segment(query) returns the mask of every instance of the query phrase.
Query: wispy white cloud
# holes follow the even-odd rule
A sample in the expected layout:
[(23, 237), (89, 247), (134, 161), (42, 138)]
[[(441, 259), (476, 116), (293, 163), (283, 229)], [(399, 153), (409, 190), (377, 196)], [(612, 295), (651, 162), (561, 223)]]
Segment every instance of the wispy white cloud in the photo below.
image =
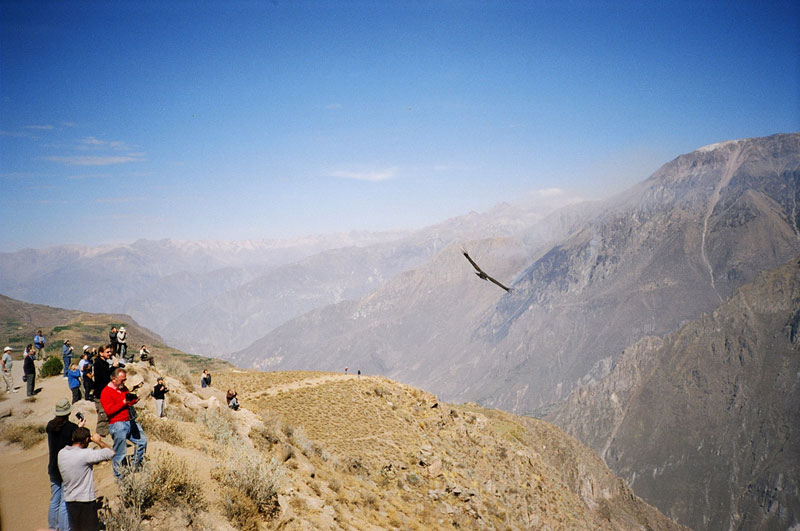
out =
[(112, 156), (52, 156), (44, 157), (45, 160), (56, 162), (72, 166), (105, 166), (133, 162), (137, 162), (143, 160), (141, 154), (137, 153)]
[(550, 188), (531, 190), (529, 193), (531, 196), (543, 198), (550, 198), (562, 196), (567, 192), (563, 189), (555, 187)]
[(111, 203), (115, 204), (137, 202), (146, 200), (146, 198), (141, 196), (122, 196), (118, 197), (99, 198), (94, 201), (97, 203), (107, 204)]
[(388, 180), (393, 178), (397, 173), (398, 167), (391, 167), (389, 168), (374, 170), (355, 171), (347, 170), (338, 170), (330, 173), (331, 176), (346, 179), (360, 180), (364, 181), (377, 182)]
[(338, 110), (343, 108), (343, 105), (340, 103), (330, 103), (325, 106), (326, 109), (331, 110)]
[(52, 130), (56, 128), (52, 125), (48, 124), (45, 124), (41, 125), (32, 125), (24, 126), (25, 129), (38, 130), (43, 131)]
[(68, 176), (67, 175), (67, 179), (72, 180), (97, 179), (105, 179), (111, 177), (111, 175), (106, 173), (107, 174), (101, 173), (94, 173), (92, 174), (76, 174)]

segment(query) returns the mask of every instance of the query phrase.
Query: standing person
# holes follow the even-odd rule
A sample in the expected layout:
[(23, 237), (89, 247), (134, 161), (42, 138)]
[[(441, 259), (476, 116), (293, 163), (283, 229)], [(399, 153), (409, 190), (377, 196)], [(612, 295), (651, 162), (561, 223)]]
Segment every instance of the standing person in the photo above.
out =
[(74, 430), (85, 425), (85, 419), (80, 419), (77, 425), (69, 420), (71, 408), (69, 400), (64, 398), (58, 401), (55, 407), (55, 417), (46, 424), (46, 431), (48, 440), (49, 456), (48, 470), (51, 486), (51, 496), (48, 514), (48, 528), (63, 531), (70, 531), (66, 503), (63, 496), (62, 479), (58, 466), (58, 454), (63, 448), (72, 444), (72, 437)]
[(69, 368), (68, 373), (68, 384), (70, 389), (72, 393), (72, 403), (74, 404), (82, 399), (81, 390), (81, 373), (78, 369), (76, 364), (72, 363)]
[(165, 418), (165, 413), (164, 415), (165, 407), (165, 394), (170, 391), (164, 384), (164, 378), (159, 376), (157, 379), (157, 383), (152, 392), (151, 395), (156, 401), (157, 417), (161, 418)]
[(19, 392), (14, 387), (12, 370), (13, 362), (10, 353), (13, 349), (6, 345), (2, 358), (2, 370), (3, 378), (7, 388), (6, 392)]
[(71, 361), (73, 349), (69, 339), (66, 339), (62, 347), (62, 358), (64, 366), (64, 373), (63, 377), (68, 378), (68, 369), (71, 364)]
[(101, 403), (108, 417), (115, 455), (113, 459), (113, 473), (118, 480), (121, 475), (121, 468), (126, 457), (126, 444), (128, 439), (136, 446), (132, 464), (135, 468), (141, 466), (144, 455), (146, 451), (147, 439), (140, 424), (130, 418), (130, 407), (138, 401), (138, 397), (129, 392), (125, 384), (128, 375), (124, 368), (116, 368), (112, 374), (112, 379), (102, 392), (101, 397)]
[[(63, 448), (58, 454), (58, 466), (62, 479), (63, 494), (66, 504), (70, 528), (74, 531), (95, 531), (102, 528), (97, 515), (96, 495), (94, 489), (93, 465), (113, 458), (114, 454), (113, 450), (106, 445), (99, 434), (90, 434), (89, 430), (84, 427), (76, 427), (72, 434), (72, 444)], [(99, 449), (88, 449), (89, 441), (98, 445)]]
[(26, 382), (27, 392), (27, 396), (34, 396), (35, 384), (35, 376), (36, 368), (33, 359), (35, 355), (32, 349), (25, 356), (23, 363), (23, 378)]
[(109, 338), (110, 344), (112, 348), (112, 355), (118, 354), (119, 350), (117, 339), (118, 332), (116, 326), (112, 326), (111, 330), (109, 334)]
[(211, 385), (211, 376), (208, 370), (204, 368), (201, 378), (201, 387), (203, 388), (210, 387)]
[(100, 400), (102, 391), (109, 384), (111, 377), (111, 368), (108, 362), (112, 354), (112, 345), (102, 345), (98, 351), (98, 356), (95, 361), (93, 371), (93, 385), (94, 395), (93, 397), (97, 413), (97, 421), (96, 432), (103, 436), (109, 435), (109, 422)]
[(79, 371), (81, 371), (84, 394), (84, 400), (92, 400), (92, 389), (93, 385), (92, 376), (93, 365), (90, 359), (90, 348), (87, 344), (83, 350), (82, 358), (78, 366)]
[(43, 359), (44, 352), (46, 340), (41, 330), (38, 330), (35, 336), (33, 345), (35, 346), (37, 353), (37, 359)]
[(117, 340), (119, 352), (120, 357), (124, 360), (125, 363), (129, 363), (133, 362), (133, 354), (128, 358), (127, 349), (127, 336), (125, 327), (121, 326), (117, 334)]

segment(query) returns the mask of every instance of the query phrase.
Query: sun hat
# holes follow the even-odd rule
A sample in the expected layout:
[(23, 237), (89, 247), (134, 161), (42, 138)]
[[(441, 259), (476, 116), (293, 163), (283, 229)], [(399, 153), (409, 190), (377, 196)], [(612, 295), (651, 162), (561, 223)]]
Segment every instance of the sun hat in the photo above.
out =
[(57, 403), (55, 407), (55, 416), (68, 416), (71, 411), (71, 404), (68, 398), (61, 398)]
[(83, 347), (83, 351), (85, 352), (89, 350), (91, 347), (88, 345), (84, 345)]
[(12, 351), (13, 349), (11, 347), (7, 346), (4, 348), (4, 352)]

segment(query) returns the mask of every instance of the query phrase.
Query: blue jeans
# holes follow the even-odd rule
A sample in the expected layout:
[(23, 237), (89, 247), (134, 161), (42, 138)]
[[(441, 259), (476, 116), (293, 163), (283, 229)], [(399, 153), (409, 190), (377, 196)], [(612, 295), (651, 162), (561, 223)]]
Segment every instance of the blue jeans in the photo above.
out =
[(67, 378), (68, 374), (69, 366), (71, 362), (71, 355), (69, 356), (64, 356), (63, 358), (64, 372), (63, 376)]
[[(136, 421), (119, 421), (110, 424), (109, 430), (113, 440), (113, 448), (115, 455), (112, 460), (113, 464), (113, 472), (115, 477), (119, 478), (121, 474), (121, 467), (126, 456), (126, 441), (129, 440), (134, 444), (135, 448), (133, 463), (135, 465), (141, 464), (146, 450), (147, 443), (147, 439), (141, 426)], [(138, 436), (132, 433), (132, 425), (135, 425), (138, 430)]]
[(66, 504), (63, 495), (62, 485), (53, 482), (51, 478), (51, 496), (48, 514), (48, 525), (50, 529), (54, 529), (60, 531), (69, 531), (69, 525)]

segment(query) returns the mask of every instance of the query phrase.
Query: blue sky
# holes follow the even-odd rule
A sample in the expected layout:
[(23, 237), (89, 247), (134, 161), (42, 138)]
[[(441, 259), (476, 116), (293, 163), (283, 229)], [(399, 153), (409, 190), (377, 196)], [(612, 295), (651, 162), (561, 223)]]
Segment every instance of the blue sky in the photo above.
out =
[(800, 11), (795, 2), (479, 2), (475, 1), (351, 2), (45, 2), (0, 0), (0, 252), (65, 243), (96, 244), (148, 238), (219, 239), (279, 238), (326, 232), (418, 227), (545, 189), (560, 188), (566, 196), (601, 197), (640, 181), (675, 156), (718, 141), (800, 130)]

